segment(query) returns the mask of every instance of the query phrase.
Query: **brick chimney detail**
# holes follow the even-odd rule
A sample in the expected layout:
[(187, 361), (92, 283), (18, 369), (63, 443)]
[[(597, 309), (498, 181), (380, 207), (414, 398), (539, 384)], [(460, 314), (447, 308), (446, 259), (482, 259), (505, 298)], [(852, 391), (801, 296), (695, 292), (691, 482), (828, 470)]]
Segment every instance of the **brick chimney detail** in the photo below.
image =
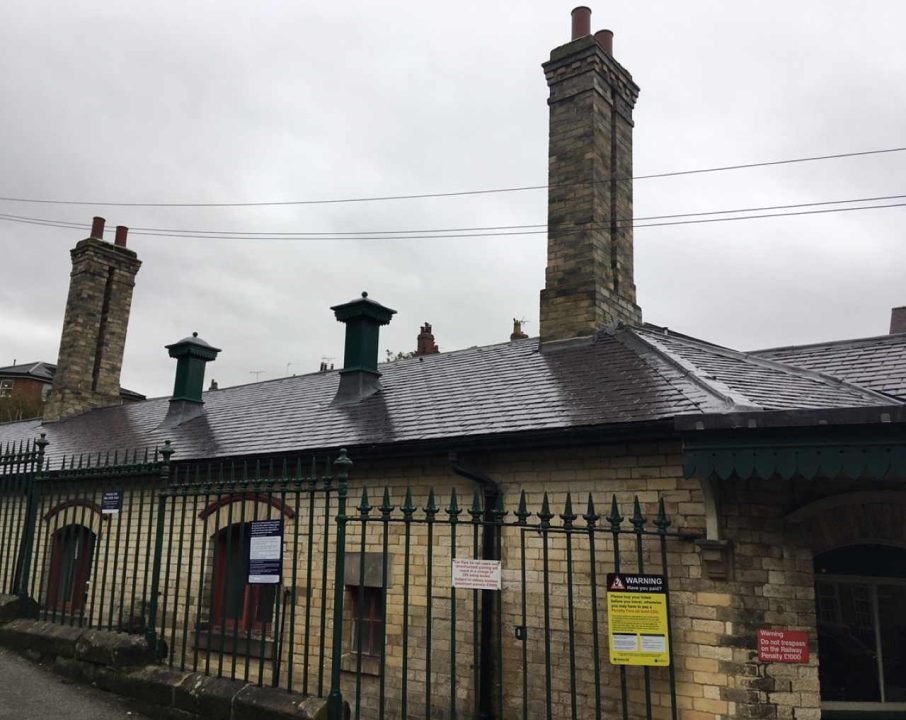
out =
[(439, 348), (435, 343), (435, 339), (432, 331), (432, 327), (430, 323), (425, 323), (421, 328), (419, 335), (417, 337), (417, 348), (415, 352), (415, 356), (420, 356), (439, 353)]
[(891, 313), (890, 329), (888, 333), (893, 334), (906, 333), (906, 306), (892, 308)]
[(121, 404), (120, 389), (120, 376), (135, 277), (141, 265), (134, 250), (105, 242), (96, 236), (103, 233), (104, 219), (95, 217), (91, 237), (80, 241), (71, 251), (72, 271), (53, 386), (44, 411), (44, 422), (52, 422), (95, 407)]
[(513, 320), (513, 331), (510, 336), (510, 341), (525, 339), (529, 336), (523, 331), (522, 326), (522, 321), (515, 318)]
[(641, 311), (636, 302), (633, 267), (632, 198), (632, 113), (639, 91), (628, 72), (608, 52), (609, 41), (602, 46), (603, 33), (578, 38), (553, 50), (549, 61), (543, 65), (550, 92), (548, 248), (545, 289), (541, 293), (541, 344), (591, 336), (601, 327), (619, 320), (631, 325), (641, 323)]

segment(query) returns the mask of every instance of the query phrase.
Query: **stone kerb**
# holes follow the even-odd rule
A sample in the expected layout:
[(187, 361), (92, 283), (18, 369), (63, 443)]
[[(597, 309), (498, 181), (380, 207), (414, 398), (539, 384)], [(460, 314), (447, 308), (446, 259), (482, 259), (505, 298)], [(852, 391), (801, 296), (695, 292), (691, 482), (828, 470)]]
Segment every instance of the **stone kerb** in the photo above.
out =
[[(137, 636), (17, 618), (0, 625), (0, 644), (23, 653), (32, 660), (46, 662), (58, 673), (74, 681), (93, 684), (102, 689), (133, 699), (154, 716), (178, 717), (190, 720), (213, 718), (229, 720), (327, 720), (326, 701), (273, 688), (260, 687), (241, 681), (176, 670), (150, 663), (151, 653), (146, 641)], [(3, 595), (0, 599), (0, 618), (12, 607), (17, 598)]]

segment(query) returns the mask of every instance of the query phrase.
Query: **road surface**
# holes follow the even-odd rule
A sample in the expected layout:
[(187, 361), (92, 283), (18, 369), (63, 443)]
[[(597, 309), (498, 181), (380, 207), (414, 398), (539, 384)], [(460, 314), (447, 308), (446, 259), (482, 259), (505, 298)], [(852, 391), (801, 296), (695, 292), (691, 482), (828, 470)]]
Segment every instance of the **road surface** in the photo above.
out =
[(0, 720), (147, 720), (147, 716), (135, 711), (128, 700), (96, 688), (71, 682), (5, 648), (0, 648)]

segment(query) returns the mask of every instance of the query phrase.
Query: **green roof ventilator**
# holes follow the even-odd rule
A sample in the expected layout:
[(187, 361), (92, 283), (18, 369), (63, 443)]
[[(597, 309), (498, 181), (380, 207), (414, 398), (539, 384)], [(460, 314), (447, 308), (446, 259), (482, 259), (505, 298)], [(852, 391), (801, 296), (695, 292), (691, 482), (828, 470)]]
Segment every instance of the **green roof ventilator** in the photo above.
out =
[(379, 380), (381, 374), (377, 369), (380, 326), (388, 324), (396, 311), (386, 307), (368, 298), (367, 292), (362, 292), (361, 297), (344, 304), (331, 307), (338, 321), (346, 325), (344, 360), (344, 366), (340, 373), (340, 380), (337, 392), (332, 404), (337, 405), (345, 405), (357, 403), (380, 391), (381, 387)]
[(199, 337), (195, 331), (191, 336), (166, 346), (170, 357), (177, 359), (177, 366), (173, 392), (168, 413), (161, 427), (173, 427), (196, 417), (203, 412), (202, 390), (204, 385), (205, 367), (207, 363), (216, 359), (220, 349), (212, 346)]

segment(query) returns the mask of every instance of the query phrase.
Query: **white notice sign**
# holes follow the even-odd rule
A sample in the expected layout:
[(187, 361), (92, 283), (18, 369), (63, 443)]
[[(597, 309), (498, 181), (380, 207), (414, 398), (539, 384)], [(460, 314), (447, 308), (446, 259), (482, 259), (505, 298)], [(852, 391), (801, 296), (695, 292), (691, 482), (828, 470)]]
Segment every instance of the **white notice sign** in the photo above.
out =
[(501, 590), (501, 561), (495, 560), (462, 559), (458, 558), (452, 560), (452, 585), (456, 588), (479, 590)]
[(252, 522), (250, 526), (250, 532), (248, 558), (248, 584), (277, 584), (281, 581), (282, 561), (282, 520), (265, 520)]

